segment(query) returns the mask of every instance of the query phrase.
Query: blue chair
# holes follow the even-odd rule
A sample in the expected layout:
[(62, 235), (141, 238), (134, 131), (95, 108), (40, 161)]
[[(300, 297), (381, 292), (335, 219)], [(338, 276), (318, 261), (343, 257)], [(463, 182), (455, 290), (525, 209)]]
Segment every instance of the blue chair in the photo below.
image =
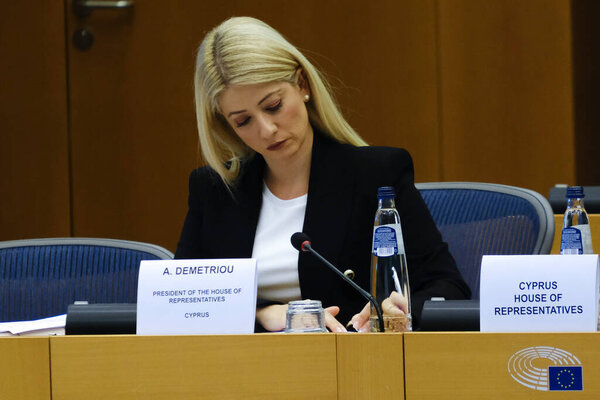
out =
[(10, 241), (0, 242), (0, 321), (32, 320), (66, 313), (68, 305), (76, 301), (87, 301), (91, 303), (135, 303), (137, 298), (137, 283), (140, 260), (173, 259), (173, 254), (164, 248), (150, 244), (121, 240), (86, 238), (53, 238)]
[(554, 217), (549, 202), (541, 195), (531, 190), (510, 186), (496, 184), (463, 182), (440, 182), (438, 183), (422, 183), (414, 185), (420, 192), (435, 222), (458, 265), (459, 270), (472, 291), (472, 299), (479, 299), (479, 281), (482, 255), (550, 254), (554, 233)]

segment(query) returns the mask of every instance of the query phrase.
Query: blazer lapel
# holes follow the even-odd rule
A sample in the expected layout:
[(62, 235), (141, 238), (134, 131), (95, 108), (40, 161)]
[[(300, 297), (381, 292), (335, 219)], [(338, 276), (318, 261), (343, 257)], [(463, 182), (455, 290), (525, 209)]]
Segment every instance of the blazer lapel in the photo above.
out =
[[(314, 248), (330, 261), (335, 264), (340, 258), (343, 247), (352, 208), (354, 188), (354, 178), (347, 160), (344, 159), (338, 143), (324, 136), (315, 129), (307, 204), (303, 231), (311, 237)], [(301, 279), (303, 272), (302, 267), (307, 264), (309, 258), (300, 256), (299, 266)]]
[(263, 158), (258, 154), (250, 160), (243, 164), (239, 180), (233, 192), (234, 200), (240, 206), (233, 209), (231, 215), (233, 218), (227, 226), (234, 226), (232, 238), (238, 242), (236, 246), (232, 246), (236, 249), (236, 257), (249, 258), (252, 256), (253, 245), (261, 207), (262, 203), (262, 197), (264, 162)]

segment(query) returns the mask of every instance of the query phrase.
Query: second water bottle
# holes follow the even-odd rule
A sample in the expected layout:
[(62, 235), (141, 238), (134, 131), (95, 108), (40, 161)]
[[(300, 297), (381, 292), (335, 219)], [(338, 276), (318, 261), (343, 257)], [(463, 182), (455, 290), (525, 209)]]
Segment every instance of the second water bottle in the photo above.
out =
[[(371, 276), (371, 293), (383, 310), (384, 327), (386, 332), (397, 332), (410, 331), (412, 327), (409, 284), (405, 250), (399, 214), (395, 206), (395, 189), (391, 187), (379, 187), (378, 192), (378, 207), (375, 218), (373, 237)], [(379, 331), (379, 323), (376, 311), (371, 305), (370, 331), (374, 332)]]

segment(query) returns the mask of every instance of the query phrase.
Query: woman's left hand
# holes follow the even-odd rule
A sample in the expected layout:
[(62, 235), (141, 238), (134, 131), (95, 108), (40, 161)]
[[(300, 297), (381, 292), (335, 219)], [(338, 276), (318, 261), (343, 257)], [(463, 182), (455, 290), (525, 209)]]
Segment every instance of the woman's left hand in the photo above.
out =
[[(408, 307), (408, 302), (405, 296), (395, 291), (393, 291), (388, 298), (383, 301), (381, 305), (383, 314), (385, 316), (399, 316), (407, 313)], [(353, 316), (351, 320), (351, 323), (357, 332), (370, 332), (370, 303), (367, 303), (360, 313)]]

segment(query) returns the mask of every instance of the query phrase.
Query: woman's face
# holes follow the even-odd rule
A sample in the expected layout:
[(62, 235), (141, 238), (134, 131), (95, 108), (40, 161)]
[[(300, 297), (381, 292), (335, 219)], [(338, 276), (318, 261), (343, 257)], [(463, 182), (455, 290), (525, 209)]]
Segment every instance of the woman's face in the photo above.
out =
[(312, 138), (313, 132), (309, 122), (307, 110), (305, 104), (305, 95), (309, 94), (308, 89), (303, 89), (303, 84), (295, 85), (285, 82), (275, 82), (262, 84), (231, 86), (222, 93), (219, 98), (219, 104), (222, 114), (235, 132), (246, 145), (263, 156), (266, 162), (271, 165), (273, 162), (290, 160), (291, 158), (308, 154), (312, 149)]

